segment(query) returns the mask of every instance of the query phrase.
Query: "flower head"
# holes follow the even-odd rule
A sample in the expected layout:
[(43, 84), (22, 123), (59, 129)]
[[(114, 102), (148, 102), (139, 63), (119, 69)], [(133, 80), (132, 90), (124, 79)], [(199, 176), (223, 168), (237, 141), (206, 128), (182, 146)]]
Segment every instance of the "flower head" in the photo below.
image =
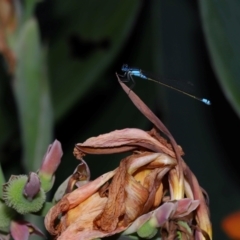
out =
[(140, 237), (151, 238), (160, 230), (162, 239), (174, 239), (178, 236), (182, 236), (186, 239), (211, 239), (211, 225), (209, 220), (208, 209), (202, 191), (195, 177), (181, 157), (183, 153), (181, 147), (177, 145), (171, 134), (161, 122), (132, 91), (126, 90), (135, 105), (150, 119), (159, 130), (167, 136), (169, 141), (165, 140), (155, 128), (149, 132), (138, 129), (131, 128), (115, 131), (90, 138), (83, 143), (77, 144), (74, 149), (74, 154), (80, 161), (86, 154), (106, 154), (128, 152), (128, 156), (121, 160), (119, 167), (71, 191), (64, 195), (56, 205), (52, 207), (45, 218), (45, 225), (50, 234), (56, 236), (58, 240), (69, 239), (75, 240), (101, 238), (119, 233), (128, 234), (137, 233)]

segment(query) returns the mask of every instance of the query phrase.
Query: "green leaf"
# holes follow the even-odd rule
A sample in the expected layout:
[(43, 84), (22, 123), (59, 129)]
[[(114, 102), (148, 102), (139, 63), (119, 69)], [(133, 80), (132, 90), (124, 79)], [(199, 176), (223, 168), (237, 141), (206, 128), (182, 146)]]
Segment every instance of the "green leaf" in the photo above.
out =
[(49, 56), (52, 83), (53, 97), (53, 104), (55, 112), (55, 117), (59, 120), (76, 102), (81, 100), (91, 87), (94, 86), (96, 81), (100, 81), (99, 77), (113, 61), (123, 45), (134, 23), (135, 18), (141, 6), (141, 2), (136, 0), (130, 1), (125, 0), (121, 1), (113, 1), (109, 0), (103, 1), (96, 1), (92, 2), (87, 0), (75, 1), (74, 4), (70, 4), (65, 1), (56, 1), (55, 5), (53, 9), (54, 13), (54, 18), (62, 21), (57, 30), (55, 35), (50, 43)]
[(31, 213), (33, 214), (37, 214), (35, 215), (45, 217), (46, 216), (48, 212), (51, 208), (52, 207), (54, 206), (53, 203), (49, 202), (45, 202), (42, 208), (39, 212), (35, 213)]
[(223, 91), (225, 95), (238, 115), (240, 116), (240, 55), (240, 33), (239, 29), (240, 17), (239, 11), (240, 7), (240, 2), (237, 0), (228, 1), (220, 0), (200, 0), (199, 3), (201, 12), (203, 27), (209, 51), (214, 69), (219, 80)]
[(47, 76), (45, 55), (45, 51), (40, 45), (39, 35), (37, 23), (35, 19), (31, 19), (23, 25), (19, 32), (19, 37), (16, 41), (16, 55), (18, 60), (14, 83), (13, 85), (19, 113), (22, 138), (24, 153), (24, 164), (28, 171), (33, 170), (37, 170), (39, 167), (45, 152), (52, 139), (52, 112), (50, 96)]

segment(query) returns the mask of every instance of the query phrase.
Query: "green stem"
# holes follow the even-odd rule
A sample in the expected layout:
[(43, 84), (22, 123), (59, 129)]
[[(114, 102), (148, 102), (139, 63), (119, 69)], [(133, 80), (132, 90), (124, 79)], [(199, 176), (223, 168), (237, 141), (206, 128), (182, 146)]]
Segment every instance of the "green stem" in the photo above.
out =
[(45, 205), (44, 203), (43, 208), (39, 211), (35, 213), (32, 213), (35, 215), (45, 217), (48, 212), (50, 209), (50, 208), (54, 206), (54, 204), (50, 202), (45, 202)]

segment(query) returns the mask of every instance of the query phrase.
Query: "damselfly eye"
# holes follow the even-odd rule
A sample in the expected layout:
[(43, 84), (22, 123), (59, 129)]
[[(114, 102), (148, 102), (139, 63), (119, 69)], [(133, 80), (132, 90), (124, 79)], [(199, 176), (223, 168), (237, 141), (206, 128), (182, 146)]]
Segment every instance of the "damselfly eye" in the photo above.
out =
[(125, 63), (122, 67), (122, 71), (127, 71), (128, 69), (128, 65), (126, 64)]

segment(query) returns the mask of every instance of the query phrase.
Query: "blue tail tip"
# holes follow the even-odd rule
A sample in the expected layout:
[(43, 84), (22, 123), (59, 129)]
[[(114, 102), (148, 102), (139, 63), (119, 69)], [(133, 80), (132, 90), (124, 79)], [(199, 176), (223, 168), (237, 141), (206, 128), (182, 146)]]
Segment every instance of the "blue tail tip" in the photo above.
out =
[(211, 101), (207, 99), (203, 98), (202, 101), (204, 103), (208, 105), (211, 105)]

